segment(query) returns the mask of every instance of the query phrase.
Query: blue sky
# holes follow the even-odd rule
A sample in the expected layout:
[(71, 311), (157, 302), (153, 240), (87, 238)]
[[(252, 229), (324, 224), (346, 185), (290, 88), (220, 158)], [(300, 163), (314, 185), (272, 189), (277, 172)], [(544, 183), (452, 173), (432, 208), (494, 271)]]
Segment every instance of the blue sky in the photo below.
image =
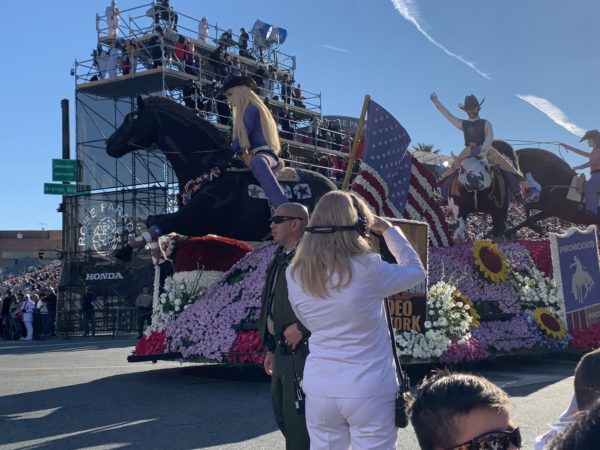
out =
[[(288, 0), (232, 1), (174, 0), (176, 10), (196, 18), (207, 17), (210, 23), (237, 30), (244, 25), (248, 30), (257, 18), (288, 29), (288, 39), (281, 50), (298, 55), (297, 79), (305, 89), (323, 93), (323, 114), (359, 115), (364, 95), (368, 94), (394, 114), (417, 143), (432, 144), (447, 154), (461, 150), (461, 135), (435, 110), (428, 97), (434, 91), (454, 115), (462, 116), (456, 105), (469, 93), (486, 99), (481, 115), (492, 122), (496, 138), (550, 142), (560, 141), (586, 149), (585, 143), (577, 144), (581, 131), (600, 127), (596, 100), (600, 98), (600, 40), (598, 34), (600, 3), (594, 0), (530, 0), (478, 1), (336, 0), (292, 2)], [(61, 197), (43, 195), (43, 182), (51, 182), (51, 159), (61, 157), (61, 98), (69, 98), (74, 116), (74, 80), (68, 73), (75, 59), (86, 60), (96, 44), (95, 13), (102, 13), (110, 1), (40, 0), (2, 3), (5, 20), (0, 30), (5, 57), (0, 77), (4, 101), (0, 130), (2, 136), (3, 166), (0, 190), (0, 230), (60, 229), (62, 217), (55, 211)], [(134, 0), (119, 0), (121, 10), (144, 4)], [(582, 158), (561, 151), (571, 165), (584, 163)], [(556, 145), (544, 145), (546, 149), (558, 152)]]

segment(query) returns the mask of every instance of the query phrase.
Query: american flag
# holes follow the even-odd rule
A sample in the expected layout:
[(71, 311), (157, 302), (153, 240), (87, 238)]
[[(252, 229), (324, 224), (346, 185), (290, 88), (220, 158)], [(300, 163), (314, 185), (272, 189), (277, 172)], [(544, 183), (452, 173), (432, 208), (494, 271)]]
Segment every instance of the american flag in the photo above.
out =
[(411, 139), (407, 132), (391, 114), (371, 99), (367, 111), (368, 122), (365, 141), (365, 152), (359, 171), (350, 189), (368, 203), (376, 214), (393, 218), (404, 218), (429, 222), (430, 228), (430, 238), (433, 246), (448, 246), (452, 241), (445, 218), (435, 199), (435, 181), (423, 165), (414, 160), (408, 149)]
[(391, 217), (400, 217), (404, 210), (407, 198), (410, 179), (411, 155), (407, 150), (411, 140), (407, 132), (391, 114), (374, 101), (370, 99), (367, 114), (367, 124), (364, 159), (361, 163), (359, 172), (355, 179), (351, 189), (365, 199), (373, 208), (376, 214)]

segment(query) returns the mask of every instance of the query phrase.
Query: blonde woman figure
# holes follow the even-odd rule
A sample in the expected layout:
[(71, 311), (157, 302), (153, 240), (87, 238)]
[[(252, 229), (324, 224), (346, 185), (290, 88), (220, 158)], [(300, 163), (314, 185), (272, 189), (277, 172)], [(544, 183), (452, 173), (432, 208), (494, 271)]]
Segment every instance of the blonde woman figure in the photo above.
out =
[(273, 209), (288, 201), (272, 170), (279, 165), (279, 155), (281, 148), (277, 127), (271, 113), (260, 98), (255, 92), (257, 88), (256, 82), (252, 79), (247, 77), (232, 77), (224, 83), (222, 90), (232, 108), (233, 126), (233, 137), (232, 150), (241, 153), (244, 160), (263, 189)]
[[(395, 398), (397, 383), (391, 345), (384, 308), (384, 298), (413, 287), (425, 278), (425, 270), (417, 254), (400, 230), (385, 219), (373, 215), (364, 202), (354, 195), (340, 191), (333, 191), (324, 195), (316, 206), (291, 265), (286, 272), (290, 302), (298, 318), (311, 333), (309, 340), (310, 353), (304, 371), (303, 387), (306, 395), (306, 419), (312, 449), (372, 449), (394, 449), (397, 436), (394, 420)], [(398, 264), (385, 263), (379, 255), (371, 250), (367, 239), (369, 231), (381, 234)]]

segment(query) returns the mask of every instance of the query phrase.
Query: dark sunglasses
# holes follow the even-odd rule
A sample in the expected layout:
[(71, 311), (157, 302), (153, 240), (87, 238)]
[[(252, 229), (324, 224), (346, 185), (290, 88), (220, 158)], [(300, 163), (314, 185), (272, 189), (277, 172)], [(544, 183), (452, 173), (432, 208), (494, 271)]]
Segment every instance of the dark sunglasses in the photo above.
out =
[(450, 448), (447, 450), (508, 450), (511, 444), (521, 449), (522, 444), (522, 440), (519, 427), (506, 431), (496, 431), (483, 434), (469, 441)]
[(270, 221), (276, 224), (280, 224), (287, 221), (292, 220), (301, 220), (303, 219), (299, 217), (287, 216), (282, 216), (276, 215), (271, 218)]

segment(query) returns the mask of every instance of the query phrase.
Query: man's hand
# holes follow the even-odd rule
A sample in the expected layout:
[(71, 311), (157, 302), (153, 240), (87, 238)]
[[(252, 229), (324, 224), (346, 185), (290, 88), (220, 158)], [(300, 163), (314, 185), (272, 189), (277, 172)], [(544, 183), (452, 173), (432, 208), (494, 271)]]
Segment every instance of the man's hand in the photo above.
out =
[(302, 333), (299, 329), (296, 323), (295, 323), (288, 326), (285, 330), (283, 334), (285, 338), (285, 344), (289, 346), (293, 349), (300, 343), (303, 337)]
[(269, 375), (273, 375), (274, 354), (271, 352), (267, 351), (263, 364), (265, 372)]
[(437, 104), (438, 100), (437, 94), (434, 91), (430, 96), (431, 101), (435, 104)]

